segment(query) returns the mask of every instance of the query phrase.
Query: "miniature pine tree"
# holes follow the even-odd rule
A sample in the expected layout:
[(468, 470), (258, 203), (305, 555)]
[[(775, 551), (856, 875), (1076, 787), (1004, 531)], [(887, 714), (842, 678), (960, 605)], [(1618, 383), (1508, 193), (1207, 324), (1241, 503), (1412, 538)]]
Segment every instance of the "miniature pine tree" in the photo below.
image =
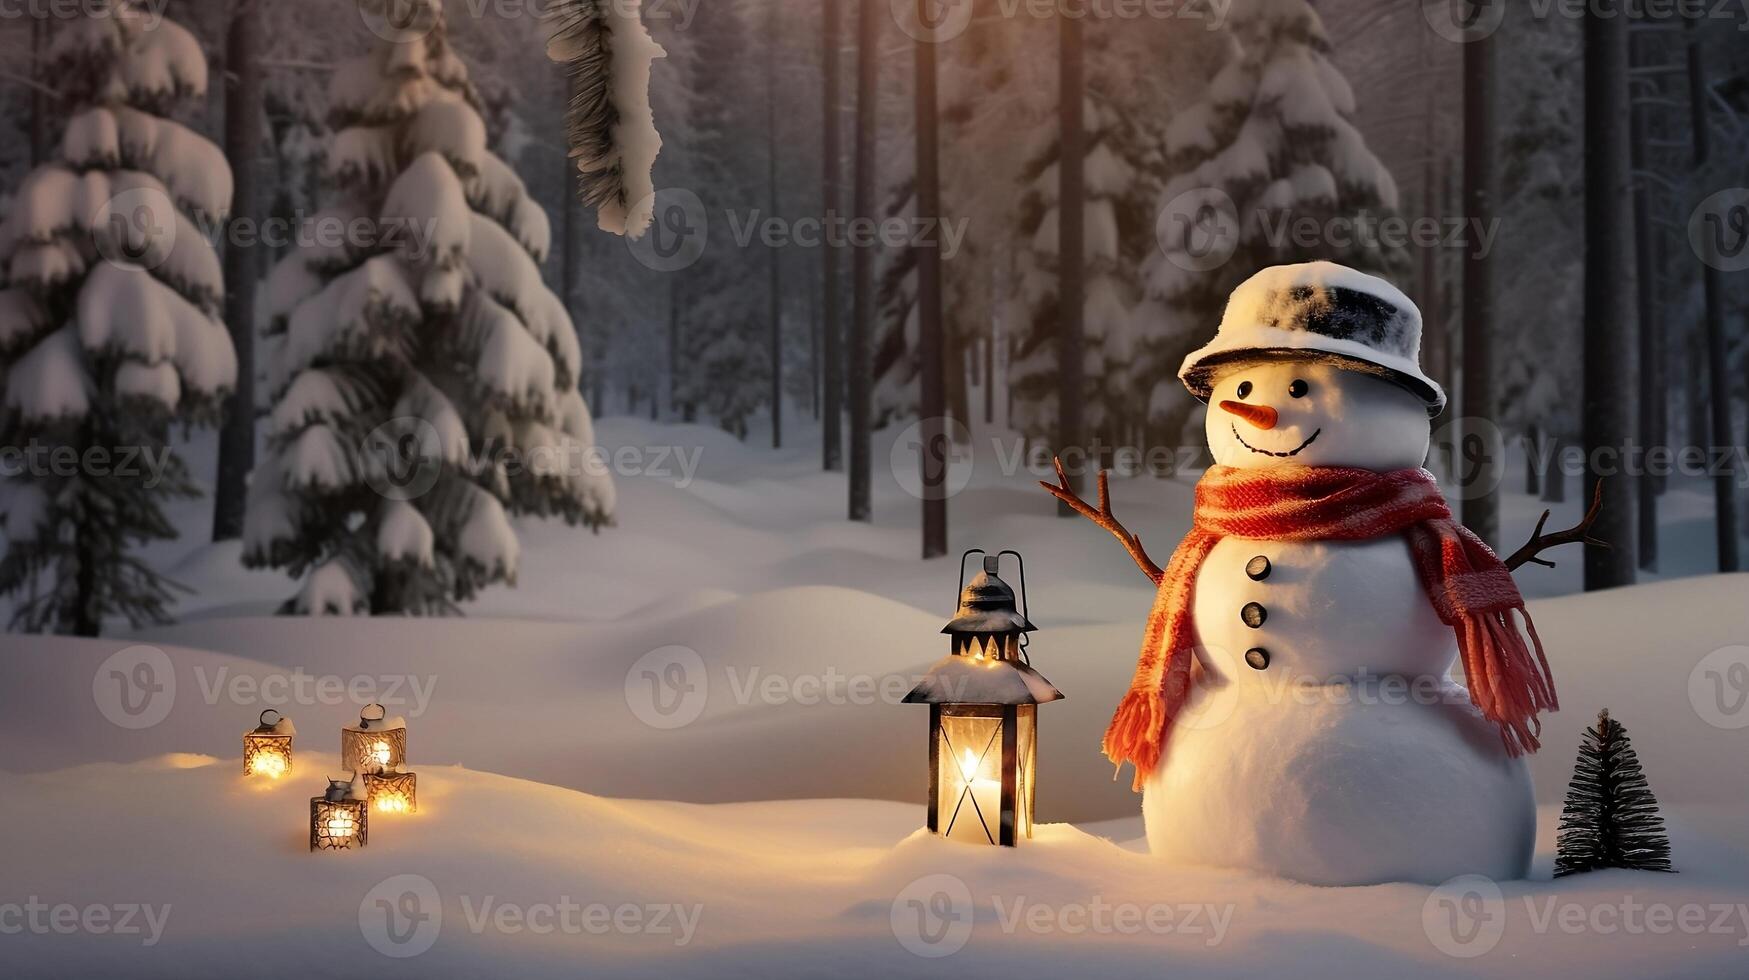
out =
[(133, 627), (168, 621), (175, 585), (134, 554), (139, 546), (176, 537), (164, 505), (199, 492), (170, 443), (171, 426), (212, 423), (235, 382), (238, 361), (220, 315), (224, 287), (219, 259), (204, 230), (216, 227), (231, 203), (232, 174), (219, 148), (174, 117), (182, 106), (205, 95), (209, 72), (200, 43), (190, 31), (128, 0), (103, 0), (57, 29), (47, 66), (67, 109), (62, 140), (50, 158), (22, 180), (0, 227), (0, 443), (46, 462), (0, 481), (0, 593), (14, 597), (11, 629), (97, 635), (108, 618), (125, 618)]
[(1653, 871), (1672, 871), (1669, 844), (1655, 798), (1646, 781), (1626, 730), (1604, 710), (1600, 712), (1597, 724), (1585, 732), (1566, 799), (1558, 835), (1556, 877), (1603, 868), (1623, 868)]

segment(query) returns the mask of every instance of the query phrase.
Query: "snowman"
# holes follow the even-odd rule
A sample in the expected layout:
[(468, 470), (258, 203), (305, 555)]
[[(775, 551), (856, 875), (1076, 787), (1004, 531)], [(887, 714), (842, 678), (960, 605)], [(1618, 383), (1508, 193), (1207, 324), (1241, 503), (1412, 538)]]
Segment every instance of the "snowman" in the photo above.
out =
[[(1117, 765), (1133, 764), (1151, 852), (1176, 862), (1242, 869), (1325, 886), (1402, 881), (1437, 883), (1466, 872), (1508, 880), (1525, 875), (1535, 839), (1535, 805), (1524, 755), (1537, 749), (1538, 713), (1558, 707), (1546, 661), (1508, 566), (1453, 517), (1432, 475), (1421, 468), (1445, 393), (1417, 366), (1422, 322), (1416, 306), (1386, 281), (1328, 262), (1265, 268), (1233, 292), (1214, 341), (1185, 359), (1179, 378), (1208, 408), (1205, 434), (1215, 463), (1198, 483), (1193, 528), (1162, 570), (1112, 515), (1103, 472), (1097, 509), (1076, 497), (1065, 481), (1045, 488), (1116, 534), (1158, 586), (1134, 679), (1105, 735), (1104, 751)], [(1461, 658), (1467, 687), (1451, 677)], [(1572, 530), (1540, 541), (1574, 540)]]

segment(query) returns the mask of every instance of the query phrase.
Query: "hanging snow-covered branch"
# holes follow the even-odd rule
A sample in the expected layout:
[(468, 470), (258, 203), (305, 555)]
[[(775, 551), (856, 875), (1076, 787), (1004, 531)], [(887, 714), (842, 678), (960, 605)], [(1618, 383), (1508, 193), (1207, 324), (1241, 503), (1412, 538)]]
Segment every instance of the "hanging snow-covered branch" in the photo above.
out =
[(579, 173), (579, 192), (583, 201), (598, 210), (598, 225), (602, 230), (635, 238), (641, 236), (650, 224), (653, 200), (652, 170), (661, 145), (649, 99), (650, 64), (666, 53), (652, 39), (640, 19), (641, 4), (624, 0), (554, 0), (549, 17), (548, 58), (565, 65), (571, 84), (566, 138)]

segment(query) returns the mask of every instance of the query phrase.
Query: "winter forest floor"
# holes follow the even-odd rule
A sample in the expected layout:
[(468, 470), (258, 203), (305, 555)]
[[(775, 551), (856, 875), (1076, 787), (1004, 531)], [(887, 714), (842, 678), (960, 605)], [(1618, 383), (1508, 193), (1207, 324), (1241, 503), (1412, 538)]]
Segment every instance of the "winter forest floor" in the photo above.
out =
[[(968, 486), (950, 500), (950, 550), (1014, 547), (1026, 554), (1034, 664), (1069, 696), (1042, 709), (1038, 839), (1009, 853), (920, 837), (927, 711), (895, 702), (947, 645), (938, 632), (955, 605), (954, 561), (918, 562), (917, 503), (900, 485), (911, 463), (891, 464), (897, 431), (876, 434), (874, 523), (844, 521), (844, 476), (819, 472), (817, 429), (774, 451), (759, 431), (744, 445), (713, 429), (607, 417), (597, 438), (649, 472), (618, 474), (618, 526), (600, 533), (524, 520), (519, 587), (491, 589), (458, 620), (304, 620), (270, 615), (292, 587), (281, 575), (240, 570), (237, 544), (203, 545), (210, 500), (177, 508), (186, 537), (151, 554), (191, 590), (174, 625), (92, 641), (5, 635), (0, 647), (0, 955), (6, 975), (232, 976), (251, 973), (358, 976), (596, 975), (899, 976), (1020, 970), (1040, 975), (1315, 976), (1740, 976), (1749, 954), (1749, 688), (1724, 666), (1749, 660), (1749, 576), (1700, 576), (1712, 562), (1706, 487), (1674, 486), (1661, 503), (1665, 574), (1627, 590), (1577, 596), (1578, 554), (1520, 573), (1563, 697), (1532, 767), (1542, 808), (1534, 880), (1470, 894), (1412, 884), (1325, 890), (1232, 873), (1163, 866), (1145, 855), (1137, 800), (1097, 753), (1098, 736), (1130, 672), (1152, 591), (1112, 539), (1083, 520), (1059, 520), (1005, 433), (976, 434)], [(1550, 882), (1554, 831), (1580, 733), (1605, 705), (1626, 725), (1671, 825), (1677, 876), (1612, 871)], [(372, 819), (370, 847), (358, 854), (306, 855), (307, 801), (337, 769), (335, 734), (372, 694), (409, 720), (410, 767), (420, 772), (420, 814)], [(1189, 480), (1116, 479), (1115, 510), (1162, 561), (1190, 520)], [(164, 650), (174, 671), (138, 729), (116, 725), (103, 665), (136, 643)], [(239, 736), (264, 707), (282, 708), (299, 726), (294, 777), (258, 786), (236, 774)], [(168, 905), (158, 939), (90, 925), (30, 927), (26, 899), (78, 908)], [(1508, 492), (1503, 538), (1510, 549), (1527, 535), (1542, 504)], [(1572, 487), (1550, 523), (1565, 527), (1581, 509)], [(603, 918), (568, 929), (567, 901)], [(210, 467), (211, 445), (189, 447), (197, 473)]]

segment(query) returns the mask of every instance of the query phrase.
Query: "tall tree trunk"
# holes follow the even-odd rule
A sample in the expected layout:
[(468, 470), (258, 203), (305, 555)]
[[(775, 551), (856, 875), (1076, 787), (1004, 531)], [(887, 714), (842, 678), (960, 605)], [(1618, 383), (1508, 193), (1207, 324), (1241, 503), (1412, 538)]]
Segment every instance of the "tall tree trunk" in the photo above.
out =
[[(586, 224), (581, 196), (572, 186), (577, 173), (574, 162), (568, 154), (560, 153), (560, 178), (559, 186), (563, 202), (561, 219), (560, 286), (562, 304), (573, 325), (581, 351), (589, 352), (590, 348), (584, 330), (585, 319), (576, 307), (583, 249), (581, 240)], [(576, 382), (579, 393), (589, 393), (590, 379), (597, 368), (590, 355), (582, 362)], [(606, 407), (592, 401), (591, 408), (596, 411), (604, 411)]]
[[(1418, 301), (1423, 315), (1424, 353), (1427, 372), (1450, 392), (1453, 381), (1447, 373), (1449, 339), (1440, 310), (1441, 297), (1440, 270), (1441, 248), (1421, 247), (1418, 256)], [(1425, 85), (1423, 97), (1423, 149), (1421, 211), (1423, 217), (1432, 218), (1444, 213), (1440, 209), (1441, 178), (1437, 123), (1439, 116), (1435, 85)], [(1429, 32), (1420, 32), (1419, 49), (1424, 62), (1431, 57), (1430, 47), (1438, 40)], [(1430, 445), (1430, 457), (1443, 462), (1441, 446)]]
[[(839, 253), (834, 235), (827, 234), (823, 243), (821, 279), (822, 291), (822, 468), (827, 471), (842, 470), (843, 360), (840, 345)], [(843, 0), (823, 0), (823, 110), (822, 173), (823, 217), (830, 229), (840, 197), (841, 165), (840, 134), (840, 41)]]
[(1564, 458), (1568, 440), (1559, 435), (1550, 435), (1550, 445), (1549, 466), (1543, 475), (1541, 497), (1544, 502), (1555, 503), (1565, 502), (1565, 483)]
[[(917, 248), (917, 297), (919, 324), (919, 367), (921, 439), (919, 454), (922, 518), (921, 556), (926, 559), (947, 554), (946, 471), (951, 455), (946, 445), (943, 323), (942, 319), (940, 230)], [(927, 36), (914, 42), (915, 76), (915, 158), (916, 220), (924, 227), (940, 218), (940, 204), (935, 41)], [(936, 0), (916, 0), (920, 21), (930, 23), (928, 6)]]
[[(1494, 304), (1490, 254), (1471, 241), (1463, 254), (1461, 414), (1467, 422), (1457, 437), (1472, 450), (1455, 452), (1454, 461), (1463, 491), (1461, 517), (1470, 530), (1491, 546), (1499, 543), (1498, 487), (1502, 462), (1494, 444), (1480, 445), (1498, 418), (1493, 358)], [(1472, 38), (1463, 46), (1464, 104), (1464, 151), (1463, 198), (1467, 218), (1479, 228), (1491, 219), (1495, 202), (1493, 160), (1494, 38), (1489, 36)], [(1462, 473), (1467, 459), (1471, 470)]]
[(669, 276), (669, 305), (667, 351), (668, 357), (668, 391), (669, 413), (680, 414), (681, 385), (680, 381), (681, 365), (681, 332), (679, 285), (678, 276)]
[(992, 425), (994, 420), (994, 391), (996, 384), (994, 367), (995, 363), (994, 354), (997, 338), (992, 323), (990, 332), (985, 336), (982, 347), (983, 363), (982, 371), (983, 377), (983, 419), (986, 426)]
[[(772, 448), (781, 448), (783, 412), (783, 347), (781, 279), (781, 251), (775, 244), (767, 247), (768, 258), (769, 357)], [(778, 35), (780, 5), (774, 2), (768, 5), (765, 88), (767, 135), (767, 182), (768, 204), (772, 218), (778, 218), (781, 212), (778, 192), (776, 67), (779, 62)]]
[(1587, 472), (1587, 499), (1594, 484), (1604, 483), (1604, 506), (1593, 533), (1612, 547), (1586, 549), (1584, 581), (1587, 591), (1629, 584), (1635, 579), (1634, 518), (1635, 481), (1621, 464), (1620, 454), (1632, 437), (1635, 422), (1633, 365), (1636, 348), (1625, 291), (1628, 269), (1628, 221), (1632, 213), (1627, 161), (1626, 21), (1618, 12), (1589, 10), (1583, 18), (1585, 199), (1585, 251), (1582, 440), (1587, 460), (1615, 462), (1611, 476)]
[(1526, 472), (1524, 491), (1527, 495), (1534, 496), (1540, 494), (1540, 469), (1543, 458), (1542, 451), (1543, 447), (1542, 436), (1539, 427), (1532, 423), (1527, 430), (1525, 446)]
[[(225, 312), (238, 366), (235, 389), (229, 399), (219, 435), (212, 532), (215, 541), (240, 537), (244, 526), (248, 476), (254, 465), (255, 435), (254, 353), (254, 313), (259, 264), (254, 250), (233, 242), (224, 248)], [(264, 130), (261, 61), (263, 0), (243, 0), (235, 7), (229, 28), (225, 64), (225, 152), (235, 181), (230, 221), (257, 222), (258, 161)]]
[[(872, 519), (870, 456), (871, 423), (869, 346), (874, 310), (874, 252), (872, 246), (858, 245), (853, 250), (853, 309), (847, 356), (850, 426), (850, 440), (847, 511), (849, 519), (866, 522)], [(878, 119), (877, 80), (879, 29), (883, 0), (859, 0), (857, 59), (857, 91), (853, 211), (856, 221), (876, 222), (875, 175), (876, 128)]]
[[(96, 637), (101, 634), (103, 605), (99, 592), (98, 567), (107, 550), (99, 540), (113, 535), (114, 508), (92, 506), (94, 494), (82, 481), (72, 491), (84, 497), (86, 516), (71, 528), (74, 563), (74, 588), (71, 596), (64, 594), (56, 630), (83, 637)], [(89, 447), (109, 444), (114, 441), (100, 438), (94, 413), (78, 426), (76, 448), (81, 459)]]
[(975, 361), (977, 354), (972, 341), (952, 331), (945, 331), (946, 363), (944, 367), (948, 417), (958, 420), (969, 430), (972, 420), (968, 362)]
[(687, 362), (683, 354), (683, 324), (682, 309), (684, 301), (684, 295), (678, 276), (670, 276), (670, 308), (669, 339), (671, 412), (677, 411), (681, 420), (686, 423), (695, 422), (697, 417), (695, 396), (683, 376), (684, 366)]
[(809, 346), (809, 385), (811, 414), (815, 421), (819, 421), (821, 409), (820, 315), (820, 283), (816, 281), (810, 285), (807, 292), (808, 302)]
[(36, 84), (30, 91), (30, 114), (29, 127), (31, 162), (33, 168), (47, 161), (50, 152), (49, 129), (49, 118), (51, 111), (44, 68), (50, 37), (50, 17), (34, 17), (31, 21), (31, 78)]
[[(1085, 484), (1082, 474), (1088, 463), (1082, 443), (1084, 423), (1084, 198), (1084, 51), (1081, 18), (1060, 15), (1059, 54), (1059, 141), (1058, 238), (1059, 258), (1058, 411), (1056, 439), (1059, 455), (1076, 448), (1081, 458), (1065, 465), (1069, 486), (1078, 490)], [(1060, 500), (1056, 509), (1060, 517), (1079, 516)]]
[[(1710, 446), (1722, 451), (1734, 446), (1730, 415), (1731, 393), (1724, 319), (1724, 296), (1712, 228), (1703, 236), (1702, 275), (1704, 303), (1705, 341), (1710, 408)], [(1716, 555), (1719, 572), (1734, 572), (1740, 568), (1738, 529), (1733, 466), (1727, 456), (1714, 475)], [(1688, 23), (1688, 80), (1693, 119), (1693, 155), (1696, 171), (1705, 166), (1710, 156), (1709, 116), (1705, 67), (1699, 33), (1692, 18)]]
[[(1629, 144), (1634, 232), (1634, 272), (1637, 325), (1638, 396), (1636, 424), (1638, 441), (1643, 451), (1662, 444), (1664, 440), (1656, 430), (1655, 404), (1662, 394), (1656, 390), (1657, 378), (1653, 368), (1661, 332), (1656, 292), (1659, 263), (1655, 231), (1652, 227), (1644, 142), (1646, 138), (1645, 107), (1633, 98), (1629, 110)], [(1651, 571), (1657, 569), (1659, 540), (1657, 479), (1644, 465), (1637, 477), (1637, 551), (1639, 568)], [(1632, 44), (1632, 34), (1625, 43)]]

